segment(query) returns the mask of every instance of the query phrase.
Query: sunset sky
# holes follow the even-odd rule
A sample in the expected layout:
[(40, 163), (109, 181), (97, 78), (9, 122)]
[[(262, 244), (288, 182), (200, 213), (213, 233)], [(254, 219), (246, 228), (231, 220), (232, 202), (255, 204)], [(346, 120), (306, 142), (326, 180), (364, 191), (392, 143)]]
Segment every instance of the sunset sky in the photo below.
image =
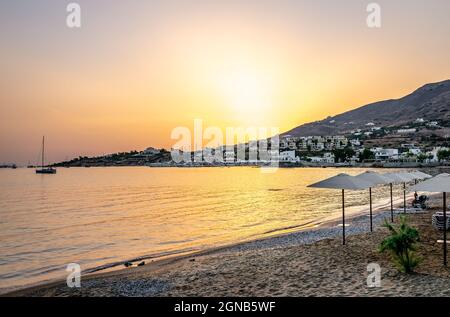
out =
[(53, 162), (82, 155), (92, 155), (146, 148), (150, 146), (170, 148), (176, 141), (170, 139), (171, 130), (179, 125), (192, 128), (194, 119), (202, 119), (205, 126), (232, 127), (264, 126), (278, 127), (282, 132), (306, 122), (317, 120), (375, 101), (401, 97), (426, 83), (450, 79), (450, 0), (415, 0), (377, 1), (382, 7), (382, 28), (370, 29), (366, 24), (366, 5), (373, 1), (351, 0), (276, 0), (145, 1), (93, 0), (77, 1), (81, 6), (82, 27), (78, 30), (66, 27), (66, 5), (74, 1), (50, 0), (0, 0), (0, 163), (14, 162), (20, 164), (35, 163), (39, 153), (42, 134), (48, 139), (48, 159)]

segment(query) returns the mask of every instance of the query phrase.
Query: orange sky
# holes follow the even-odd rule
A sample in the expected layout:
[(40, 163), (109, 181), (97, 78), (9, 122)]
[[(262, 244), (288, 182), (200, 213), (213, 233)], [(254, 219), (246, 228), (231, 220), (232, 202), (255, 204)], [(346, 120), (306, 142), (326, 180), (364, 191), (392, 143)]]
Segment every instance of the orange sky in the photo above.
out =
[(65, 27), (65, 4), (54, 1), (43, 1), (38, 3), (0, 3), (0, 39), (2, 43), (0, 85), (0, 162), (34, 163), (38, 156), (41, 136), (45, 134), (48, 141), (48, 157), (51, 162), (80, 155), (91, 155), (145, 148), (149, 146), (170, 148), (176, 141), (170, 139), (171, 130), (179, 125), (192, 128), (194, 119), (202, 119), (206, 126), (231, 127), (263, 126), (278, 127), (282, 132), (303, 123), (324, 118), (378, 100), (401, 97), (424, 84), (450, 78), (449, 43), (450, 34), (449, 1), (378, 1), (382, 7), (382, 29), (369, 29), (366, 25), (365, 1), (353, 0), (337, 3), (333, 1), (178, 1), (129, 1), (78, 1), (82, 8), (82, 28), (76, 30)]

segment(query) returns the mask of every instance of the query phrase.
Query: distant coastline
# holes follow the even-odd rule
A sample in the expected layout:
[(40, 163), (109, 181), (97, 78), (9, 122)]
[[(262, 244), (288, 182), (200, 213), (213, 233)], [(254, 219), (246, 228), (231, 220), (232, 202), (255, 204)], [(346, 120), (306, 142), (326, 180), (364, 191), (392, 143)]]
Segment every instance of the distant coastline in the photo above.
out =
[[(264, 162), (251, 162), (229, 163), (213, 163), (203, 162), (181, 163), (176, 163), (172, 161), (157, 162), (151, 163), (147, 162), (113, 161), (106, 162), (102, 159), (90, 158), (89, 159), (72, 162), (63, 162), (50, 165), (56, 167), (68, 168), (75, 167), (82, 167), (86, 168), (95, 167), (135, 167), (140, 166), (174, 168), (193, 168), (216, 167), (270, 167), (270, 165)], [(279, 162), (277, 167), (282, 168), (367, 168), (439, 168), (450, 168), (450, 162), (434, 162), (430, 163), (412, 162), (366, 162), (360, 163), (356, 162), (352, 163), (348, 162), (340, 163), (324, 163), (302, 162), (291, 163), (289, 162)]]

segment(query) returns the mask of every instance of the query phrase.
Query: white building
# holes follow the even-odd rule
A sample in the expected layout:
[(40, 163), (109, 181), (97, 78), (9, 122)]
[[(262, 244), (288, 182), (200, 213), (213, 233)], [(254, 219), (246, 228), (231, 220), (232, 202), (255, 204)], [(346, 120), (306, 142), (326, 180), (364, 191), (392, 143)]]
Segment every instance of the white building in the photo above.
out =
[(227, 149), (226, 151), (225, 149), (224, 155), (226, 164), (227, 163), (234, 163), (235, 161), (235, 152), (233, 148), (233, 150), (229, 149)]
[(195, 151), (193, 155), (194, 162), (202, 162), (203, 160), (203, 151), (201, 150), (197, 150), (199, 151)]
[(334, 163), (335, 161), (335, 155), (333, 153), (327, 152), (326, 154), (325, 152), (323, 158), (326, 163)]
[(293, 163), (298, 162), (299, 158), (297, 156), (296, 158), (295, 151), (293, 150), (291, 150), (289, 151), (280, 152), (279, 155), (279, 161), (282, 162), (289, 162)]
[(395, 160), (399, 159), (399, 153), (398, 149), (382, 149), (378, 148), (375, 152), (375, 159), (378, 160), (384, 161), (387, 160)]
[(422, 153), (421, 149), (417, 148), (410, 148), (409, 151), (409, 153), (416, 156), (420, 154), (421, 153)]
[(288, 144), (288, 148), (291, 150), (296, 150), (297, 148), (296, 142), (292, 140), (293, 141), (289, 141)]
[(408, 129), (398, 129), (397, 132), (399, 134), (406, 134), (415, 133), (416, 131), (416, 129), (414, 128), (410, 128)]
[(153, 155), (161, 153), (159, 152), (161, 151), (152, 147), (150, 147), (146, 149), (141, 153), (144, 155)]
[(280, 152), (277, 150), (268, 150), (268, 153), (270, 162), (279, 162), (280, 160)]
[(323, 157), (316, 156), (312, 157), (309, 157), (310, 161), (313, 163), (324, 163), (331, 164), (335, 162), (335, 157), (333, 153), (327, 153), (329, 152), (325, 153)]
[(315, 144), (313, 143), (311, 146), (311, 150), (314, 151), (321, 151), (325, 149), (325, 147), (324, 143), (320, 142), (319, 142)]
[(402, 146), (400, 147), (410, 149), (412, 148), (414, 148), (417, 146), (413, 143), (411, 143), (407, 144), (409, 143), (405, 143), (400, 145)]

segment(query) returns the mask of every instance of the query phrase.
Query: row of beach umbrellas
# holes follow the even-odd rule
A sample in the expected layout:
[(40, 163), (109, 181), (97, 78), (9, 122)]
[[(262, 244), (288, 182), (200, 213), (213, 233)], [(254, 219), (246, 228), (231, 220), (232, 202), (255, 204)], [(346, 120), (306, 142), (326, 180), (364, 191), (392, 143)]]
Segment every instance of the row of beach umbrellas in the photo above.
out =
[[(407, 209), (406, 204), (406, 184), (413, 181), (416, 185), (409, 189), (412, 191), (442, 192), (444, 201), (444, 223), (446, 223), (446, 192), (450, 192), (450, 174), (441, 174), (433, 178), (431, 175), (418, 171), (380, 174), (373, 171), (368, 171), (356, 176), (351, 176), (343, 173), (310, 185), (307, 187), (317, 188), (340, 189), (342, 192), (342, 219), (343, 243), (345, 246), (345, 190), (358, 190), (369, 189), (369, 202), (370, 230), (373, 231), (372, 214), (372, 188), (381, 185), (390, 185), (390, 191), (391, 222), (393, 219), (394, 213), (393, 202), (393, 184), (403, 184), (403, 207), (405, 214)], [(446, 255), (447, 251), (446, 242), (446, 230), (444, 230), (444, 265), (446, 265)], [(423, 182), (418, 184), (418, 180)]]
[(443, 194), (443, 216), (444, 220), (443, 241), (443, 246), (444, 266), (448, 265), (447, 264), (447, 231), (446, 227), (447, 215), (447, 208), (446, 193), (450, 191), (450, 174), (443, 173), (436, 176), (421, 183), (417, 184), (410, 189), (414, 191), (438, 192)]

